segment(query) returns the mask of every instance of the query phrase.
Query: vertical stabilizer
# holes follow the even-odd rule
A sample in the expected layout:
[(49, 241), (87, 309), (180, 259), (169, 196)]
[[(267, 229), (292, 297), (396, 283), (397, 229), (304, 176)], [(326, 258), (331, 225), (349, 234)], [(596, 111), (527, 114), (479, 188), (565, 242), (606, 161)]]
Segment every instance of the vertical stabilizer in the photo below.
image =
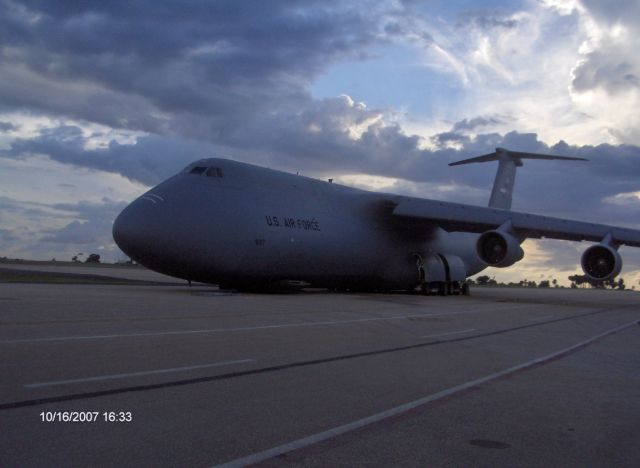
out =
[(510, 151), (503, 148), (496, 148), (495, 152), (488, 154), (448, 164), (451, 166), (474, 163), (497, 161), (499, 162), (497, 171), (489, 203), (490, 207), (498, 208), (507, 210), (511, 208), (513, 191), (517, 167), (523, 166), (522, 159), (557, 160), (580, 160), (587, 161), (583, 158), (558, 156), (533, 153)]

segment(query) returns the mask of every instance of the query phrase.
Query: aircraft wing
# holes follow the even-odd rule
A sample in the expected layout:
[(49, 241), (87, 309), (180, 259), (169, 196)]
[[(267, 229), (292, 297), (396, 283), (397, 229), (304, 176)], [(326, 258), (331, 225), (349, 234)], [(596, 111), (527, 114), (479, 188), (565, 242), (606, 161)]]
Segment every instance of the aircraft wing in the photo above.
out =
[(640, 247), (640, 230), (631, 229), (600, 224), (544, 216), (501, 209), (423, 199), (403, 198), (395, 200), (396, 205), (392, 212), (394, 216), (424, 220), (438, 225), (448, 231), (483, 232), (494, 229), (509, 221), (518, 235), (528, 238), (547, 238), (578, 241), (592, 241), (599, 242), (609, 233), (614, 242), (618, 244)]

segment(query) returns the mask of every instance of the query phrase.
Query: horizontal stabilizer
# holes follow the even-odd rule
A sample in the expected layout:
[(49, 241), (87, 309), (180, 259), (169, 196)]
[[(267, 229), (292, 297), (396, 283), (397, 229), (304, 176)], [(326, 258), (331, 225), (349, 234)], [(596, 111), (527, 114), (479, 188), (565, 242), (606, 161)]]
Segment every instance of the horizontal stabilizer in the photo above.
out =
[(473, 163), (477, 163), (494, 161), (498, 161), (502, 158), (507, 157), (505, 158), (515, 159), (516, 165), (520, 166), (521, 162), (516, 160), (523, 159), (556, 160), (574, 160), (589, 161), (585, 158), (561, 156), (524, 152), (511, 151), (503, 148), (496, 148), (496, 151), (492, 153), (455, 162), (449, 164), (449, 166), (453, 166)]

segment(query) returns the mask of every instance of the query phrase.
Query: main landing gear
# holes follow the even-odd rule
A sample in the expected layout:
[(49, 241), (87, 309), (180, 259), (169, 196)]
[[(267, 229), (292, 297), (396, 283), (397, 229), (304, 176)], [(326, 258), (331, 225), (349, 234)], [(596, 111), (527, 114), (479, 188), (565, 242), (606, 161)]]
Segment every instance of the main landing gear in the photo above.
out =
[(470, 285), (465, 281), (461, 282), (457, 281), (435, 281), (433, 282), (423, 282), (419, 287), (419, 292), (424, 295), (438, 295), (442, 296), (453, 295), (461, 295), (470, 296)]

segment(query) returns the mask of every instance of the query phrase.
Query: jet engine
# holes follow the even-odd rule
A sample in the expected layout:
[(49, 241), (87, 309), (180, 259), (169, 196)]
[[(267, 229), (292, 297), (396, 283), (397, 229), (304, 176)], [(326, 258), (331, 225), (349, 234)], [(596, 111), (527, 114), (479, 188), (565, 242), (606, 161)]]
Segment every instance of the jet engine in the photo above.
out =
[(522, 259), (524, 255), (524, 251), (520, 246), (517, 238), (505, 230), (500, 229), (484, 232), (478, 239), (476, 246), (477, 253), (481, 260), (491, 266), (498, 267), (507, 267), (512, 265)]
[(583, 254), (581, 260), (581, 265), (586, 276), (592, 280), (599, 281), (606, 281), (618, 275), (622, 267), (622, 260), (619, 254), (615, 248), (606, 244), (602, 243), (589, 247)]

